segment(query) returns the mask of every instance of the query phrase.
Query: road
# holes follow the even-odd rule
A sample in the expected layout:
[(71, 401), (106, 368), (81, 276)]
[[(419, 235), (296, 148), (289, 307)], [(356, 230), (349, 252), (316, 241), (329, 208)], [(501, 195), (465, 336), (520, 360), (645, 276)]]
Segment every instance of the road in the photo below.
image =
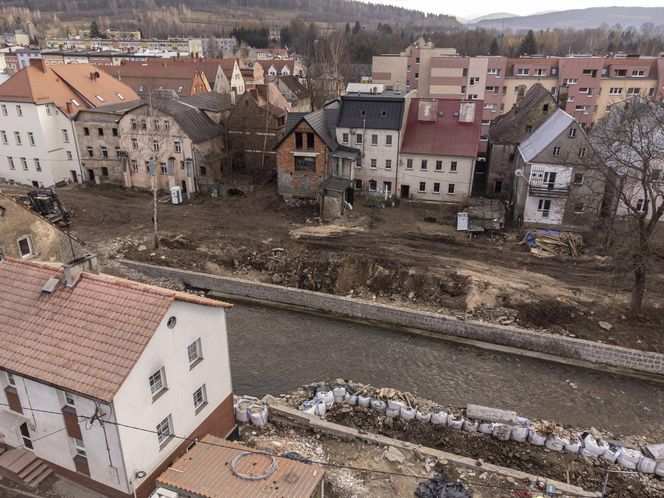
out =
[(343, 378), (382, 387), (391, 387), (412, 392), (444, 404), (460, 406), (475, 403), (515, 410), (521, 416), (546, 419), (583, 428), (595, 427), (626, 435), (644, 435), (651, 439), (664, 438), (664, 385), (636, 379), (470, 347), (374, 326), (311, 314), (264, 307), (241, 303), (229, 312), (228, 324), (234, 392), (241, 394), (261, 395), (286, 393), (306, 383)]

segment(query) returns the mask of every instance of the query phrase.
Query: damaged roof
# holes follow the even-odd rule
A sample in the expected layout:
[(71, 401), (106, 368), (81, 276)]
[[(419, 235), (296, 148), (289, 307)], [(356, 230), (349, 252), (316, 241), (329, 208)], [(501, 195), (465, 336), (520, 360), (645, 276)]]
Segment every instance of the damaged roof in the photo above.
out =
[(230, 95), (218, 93), (218, 92), (211, 91), (211, 92), (200, 93), (192, 96), (181, 97), (180, 101), (198, 108), (205, 111), (214, 112), (222, 112), (230, 109), (232, 106)]
[[(64, 286), (64, 272), (60, 265), (7, 258), (0, 262), (0, 318), (0, 368), (74, 392), (107, 402), (112, 400), (137, 362), (159, 325), (165, 320), (171, 304), (176, 300), (217, 307), (231, 307), (226, 303), (106, 275), (100, 275), (83, 272), (74, 288)], [(60, 283), (51, 294), (42, 290), (47, 281), (54, 277), (60, 279)]]
[(535, 83), (528, 91), (522, 99), (518, 100), (514, 107), (501, 117), (490, 127), (489, 134), (490, 139), (494, 142), (499, 142), (507, 136), (512, 133), (515, 128), (519, 128), (528, 115), (531, 110), (545, 103), (550, 103), (552, 112), (555, 105), (555, 100), (547, 89), (540, 83)]
[(547, 147), (576, 120), (562, 109), (557, 109), (555, 113), (539, 127), (525, 140), (517, 147), (525, 162), (529, 162), (539, 154)]

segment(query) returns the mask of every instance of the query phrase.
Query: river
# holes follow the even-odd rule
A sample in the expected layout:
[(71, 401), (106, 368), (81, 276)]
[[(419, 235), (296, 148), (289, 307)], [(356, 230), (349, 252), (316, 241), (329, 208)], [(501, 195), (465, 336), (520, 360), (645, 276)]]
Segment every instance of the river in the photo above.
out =
[(240, 303), (228, 313), (228, 325), (234, 392), (241, 394), (261, 395), (286, 393), (306, 383), (344, 378), (378, 387), (391, 387), (412, 392), (441, 403), (456, 406), (474, 403), (514, 410), (521, 416), (546, 419), (583, 428), (593, 426), (621, 434), (648, 435), (650, 440), (664, 437), (664, 385), (634, 378), (626, 377), (504, 353), (495, 352), (402, 332), (397, 330), (312, 314)]

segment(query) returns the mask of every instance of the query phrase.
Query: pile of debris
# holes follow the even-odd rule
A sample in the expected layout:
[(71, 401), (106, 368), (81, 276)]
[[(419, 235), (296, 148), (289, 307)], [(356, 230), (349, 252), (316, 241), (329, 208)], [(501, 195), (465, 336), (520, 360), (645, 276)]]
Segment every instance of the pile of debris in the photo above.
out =
[(578, 257), (583, 246), (583, 239), (581, 235), (577, 233), (567, 232), (562, 232), (554, 230), (539, 230), (532, 232), (528, 232), (523, 239), (523, 243), (530, 247), (530, 253), (538, 257), (567, 256)]

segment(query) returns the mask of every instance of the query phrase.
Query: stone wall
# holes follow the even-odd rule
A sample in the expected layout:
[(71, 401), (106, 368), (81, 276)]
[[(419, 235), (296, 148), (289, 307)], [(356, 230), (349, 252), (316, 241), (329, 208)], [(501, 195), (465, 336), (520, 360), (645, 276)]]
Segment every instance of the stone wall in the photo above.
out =
[(190, 286), (250, 298), (303, 307), (358, 319), (380, 322), (387, 324), (430, 331), (463, 338), (511, 347), (625, 369), (656, 374), (664, 374), (664, 355), (636, 350), (524, 329), (470, 321), (462, 321), (455, 318), (435, 313), (412, 310), (389, 305), (365, 302), (356, 299), (256, 282), (236, 278), (219, 276), (145, 264), (131, 261), (123, 261), (127, 266), (152, 276), (178, 279)]

